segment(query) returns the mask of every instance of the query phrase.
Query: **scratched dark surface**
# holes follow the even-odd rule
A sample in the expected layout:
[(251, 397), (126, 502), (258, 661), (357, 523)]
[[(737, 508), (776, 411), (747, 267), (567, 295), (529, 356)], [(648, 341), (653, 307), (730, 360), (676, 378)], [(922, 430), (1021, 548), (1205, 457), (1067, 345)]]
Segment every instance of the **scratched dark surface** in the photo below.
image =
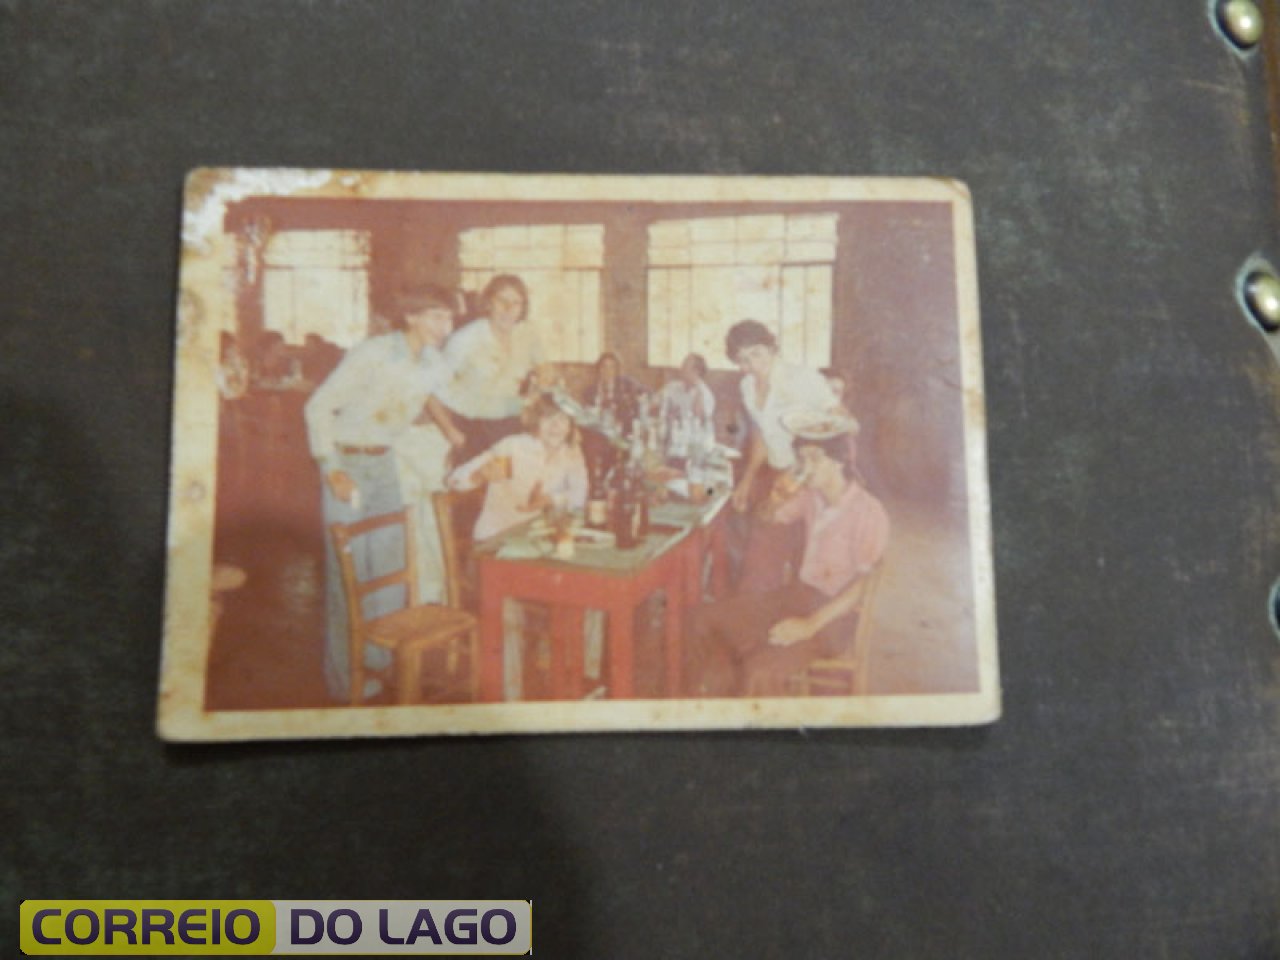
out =
[[(533, 898), (537, 954), (556, 957), (770, 956), (1266, 958), (1280, 956), (1280, 730), (1277, 726), (1277, 640), (1267, 620), (1267, 592), (1280, 567), (1276, 364), (1234, 299), (1235, 273), (1250, 254), (1277, 255), (1262, 57), (1237, 55), (1215, 31), (1201, 0), (695, 4), (127, 3), (8, 3), (0, 3), (0, 785), (0, 954), (14, 955), (21, 897)], [(174, 299), (181, 176), (196, 164), (468, 170), (956, 176), (975, 196), (986, 371), (1004, 719), (979, 730), (592, 736), (166, 748), (152, 734), (160, 636)]]

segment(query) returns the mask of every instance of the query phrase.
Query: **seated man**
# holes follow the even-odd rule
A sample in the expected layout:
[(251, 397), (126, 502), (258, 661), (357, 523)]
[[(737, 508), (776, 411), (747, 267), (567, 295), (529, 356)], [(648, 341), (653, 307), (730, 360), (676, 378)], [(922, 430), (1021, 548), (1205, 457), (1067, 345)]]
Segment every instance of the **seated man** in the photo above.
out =
[(855, 480), (847, 436), (841, 435), (825, 439), (796, 438), (794, 444), (799, 463), (800, 491), (771, 509), (775, 523), (804, 522), (805, 545), (797, 578), (776, 590), (746, 594), (697, 608), (690, 630), (690, 696), (784, 696), (788, 678), (818, 658), (840, 653), (854, 635), (859, 582), (880, 560), (889, 539), (889, 519), (881, 503)]

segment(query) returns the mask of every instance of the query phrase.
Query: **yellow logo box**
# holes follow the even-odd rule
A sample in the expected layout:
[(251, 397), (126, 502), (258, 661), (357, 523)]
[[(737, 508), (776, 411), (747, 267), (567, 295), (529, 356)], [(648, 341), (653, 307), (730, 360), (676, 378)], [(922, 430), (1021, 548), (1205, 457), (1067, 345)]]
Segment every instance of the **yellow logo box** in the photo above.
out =
[(24, 954), (35, 956), (115, 955), (126, 956), (170, 955), (255, 956), (271, 955), (276, 945), (276, 909), (270, 900), (25, 900), (20, 905), (20, 947)]

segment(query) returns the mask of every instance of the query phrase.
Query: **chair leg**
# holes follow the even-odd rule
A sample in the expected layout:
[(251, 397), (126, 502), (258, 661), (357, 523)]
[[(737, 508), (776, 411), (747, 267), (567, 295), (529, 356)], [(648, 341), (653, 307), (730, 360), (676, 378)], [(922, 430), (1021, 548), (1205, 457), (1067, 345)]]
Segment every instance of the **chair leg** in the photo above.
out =
[(421, 680), (423, 649), (416, 647), (398, 650), (396, 658), (396, 694), (397, 704), (406, 705), (418, 702), (421, 698)]
[(851, 682), (851, 694), (858, 696), (866, 696), (869, 686), (869, 664), (870, 660), (869, 656), (864, 656), (859, 664), (859, 668), (855, 672)]
[(478, 628), (474, 626), (466, 631), (466, 640), (468, 647), (469, 673), (470, 673), (468, 695), (470, 702), (476, 702), (478, 697), (480, 666), (479, 657)]
[(349, 646), (350, 697), (352, 707), (362, 704), (365, 681), (365, 670), (363, 658), (363, 644), (353, 638)]

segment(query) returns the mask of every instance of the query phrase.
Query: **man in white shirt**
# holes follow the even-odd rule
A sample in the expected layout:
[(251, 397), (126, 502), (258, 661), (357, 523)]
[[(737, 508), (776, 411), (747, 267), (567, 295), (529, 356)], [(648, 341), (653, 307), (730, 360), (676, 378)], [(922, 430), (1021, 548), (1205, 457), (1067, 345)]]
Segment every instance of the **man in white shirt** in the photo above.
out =
[(440, 397), (443, 402), (457, 417), (468, 444), (458, 453), (459, 459), (469, 459), (505, 436), (519, 432), (524, 389), (531, 374), (536, 372), (544, 359), (542, 344), (528, 319), (529, 301), (527, 287), (518, 276), (503, 274), (495, 277), (487, 284), (481, 296), (484, 315), (461, 327), (449, 338), (444, 350), (452, 374)]
[(838, 407), (838, 401), (820, 372), (779, 359), (776, 336), (756, 320), (744, 320), (731, 327), (726, 336), (726, 354), (743, 372), (740, 387), (743, 404), (752, 424), (745, 468), (732, 496), (733, 510), (746, 515), (731, 529), (730, 550), (742, 556), (737, 586), (739, 592), (756, 592), (774, 589), (785, 580), (787, 567), (796, 563), (802, 543), (797, 535), (762, 527), (748, 510), (765, 502), (779, 476), (796, 464), (792, 433), (782, 425), (783, 415), (792, 410), (829, 411)]
[[(322, 477), (326, 551), (326, 680), (332, 696), (346, 700), (351, 696), (348, 642), (348, 613), (337, 558), (327, 529), (331, 523), (352, 523), (365, 518), (396, 511), (405, 504), (398, 450), (408, 450), (417, 424), (429, 422), (446, 443), (439, 444), (439, 485), (443, 482), (445, 445), (461, 445), (463, 437), (436, 398), (451, 374), (440, 348), (453, 325), (452, 297), (440, 288), (424, 287), (403, 292), (398, 301), (404, 317), (404, 328), (357, 343), (307, 401), (304, 412), (310, 447)], [(404, 542), (394, 530), (383, 530), (358, 538), (353, 551), (359, 578), (377, 577), (404, 566)], [(409, 600), (393, 587), (365, 598), (364, 613), (368, 618), (397, 609)], [(416, 521), (434, 524), (429, 503), (414, 503), (415, 525), (410, 531), (421, 548), (427, 537)], [(389, 665), (389, 651), (369, 647), (366, 665), (378, 669)], [(437, 536), (434, 551), (420, 558), (420, 587), (439, 550)], [(363, 694), (369, 697), (377, 692), (377, 682), (371, 680)]]

